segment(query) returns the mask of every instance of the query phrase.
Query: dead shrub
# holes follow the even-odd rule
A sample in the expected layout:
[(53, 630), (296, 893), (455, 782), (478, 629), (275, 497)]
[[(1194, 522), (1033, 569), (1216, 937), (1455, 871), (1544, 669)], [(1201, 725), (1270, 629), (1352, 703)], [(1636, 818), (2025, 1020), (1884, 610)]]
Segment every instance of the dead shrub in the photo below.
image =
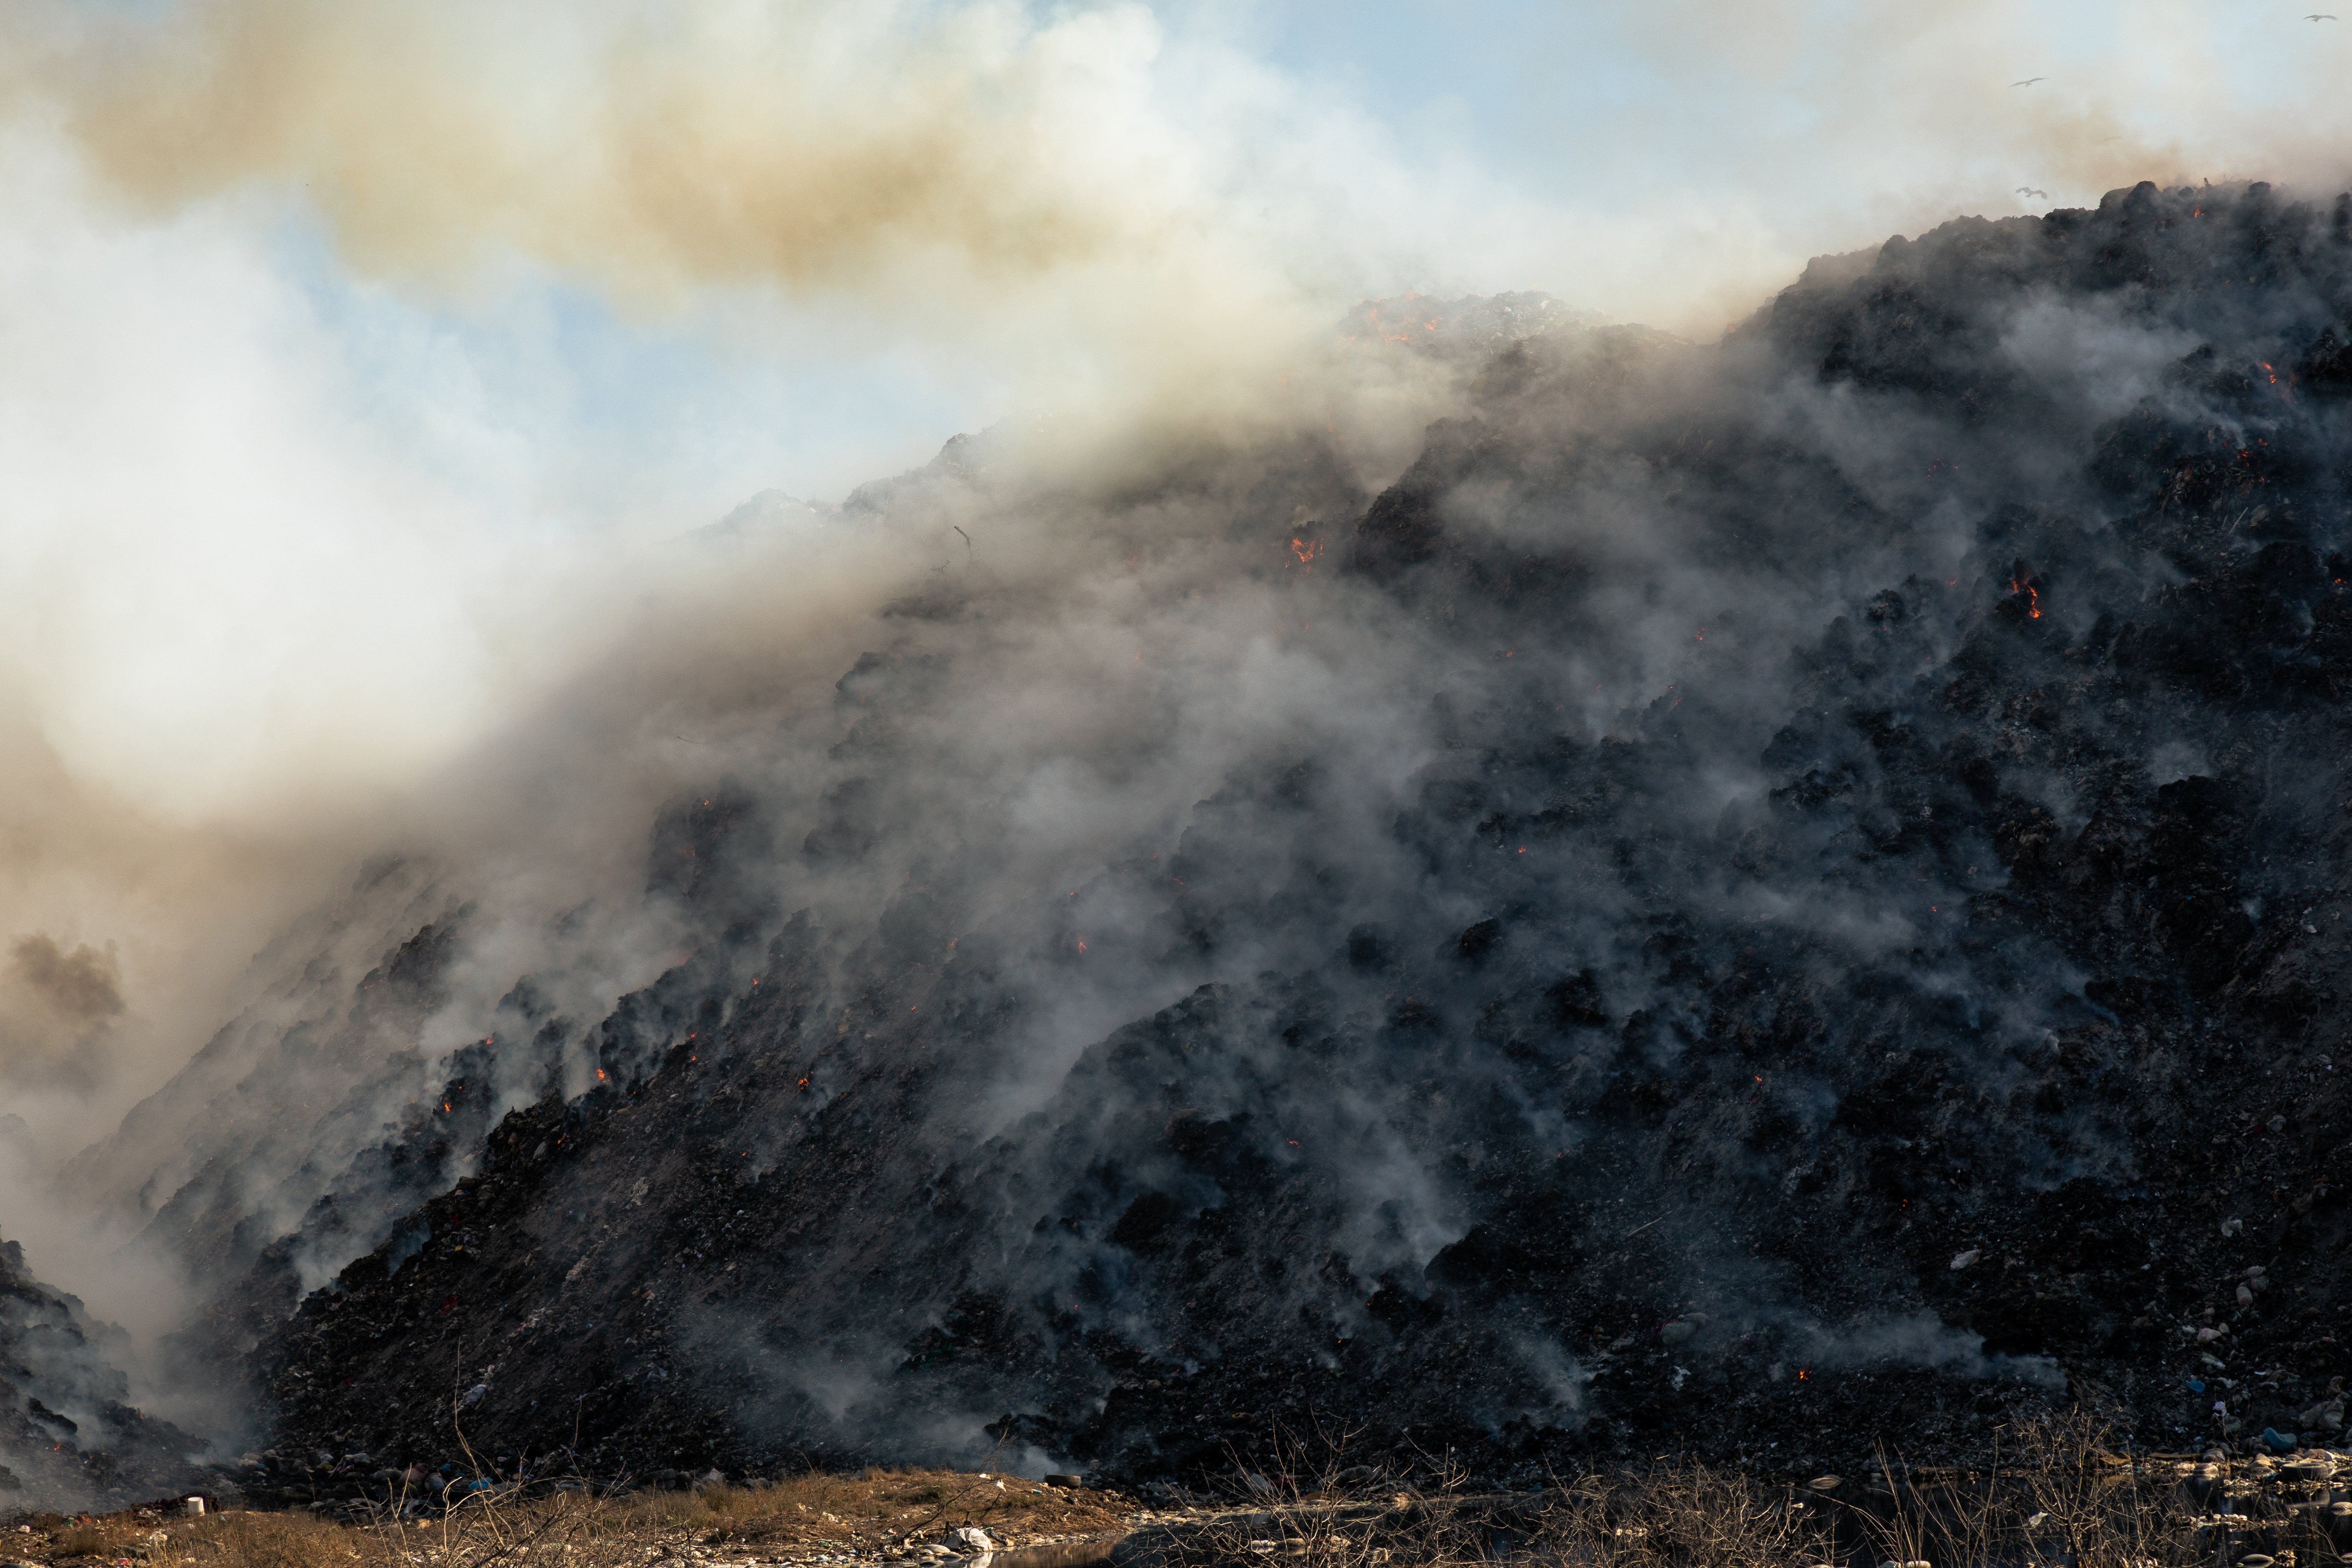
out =
[(100, 1555), (109, 1552), (110, 1542), (105, 1532), (94, 1527), (81, 1526), (68, 1529), (54, 1537), (51, 1552), (57, 1556), (62, 1557)]
[(211, 1516), (173, 1537), (176, 1554), (194, 1557), (200, 1564), (216, 1563), (236, 1568), (348, 1568), (357, 1544), (355, 1532), (305, 1514), (238, 1512)]
[(1774, 1568), (1828, 1561), (1832, 1549), (1831, 1525), (1787, 1490), (1740, 1472), (1689, 1464), (1651, 1476), (1609, 1479), (1591, 1476), (1564, 1489), (1542, 1510), (1534, 1544), (1543, 1554), (1591, 1568)]

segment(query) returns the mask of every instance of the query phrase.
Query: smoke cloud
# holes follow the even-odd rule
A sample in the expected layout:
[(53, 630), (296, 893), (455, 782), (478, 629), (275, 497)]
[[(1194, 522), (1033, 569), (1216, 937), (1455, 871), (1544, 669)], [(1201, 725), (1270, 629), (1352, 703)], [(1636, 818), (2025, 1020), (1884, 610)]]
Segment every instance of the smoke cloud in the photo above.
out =
[(125, 1010), (120, 989), (120, 967), (113, 953), (79, 945), (68, 952), (48, 934), (38, 932), (14, 941), (5, 979), (0, 981), (0, 1078), (30, 1082), (65, 1082), (84, 1088), (104, 1076), (104, 1032)]
[[(170, 210), (246, 189), (299, 191), (356, 269), (463, 297), (518, 273), (549, 272), (603, 291), (633, 313), (675, 320), (724, 302), (757, 333), (767, 298), (814, 300), (871, 342), (965, 345), (1036, 415), (1118, 424), (1146, 406), (1158, 417), (1249, 421), (1295, 344), (1333, 313), (1336, 258), (1304, 241), (1301, 213), (1260, 216), (1261, 200), (1295, 207), (1301, 182), (1249, 177), (1232, 132), (1171, 109), (1160, 26), (1142, 5), (1095, 6), (1044, 17), (1019, 5), (713, 6), (661, 17), (630, 6), (341, 6), (230, 0), (84, 31), (58, 45), (73, 76), (65, 104), (71, 135), (111, 189), (146, 211)], [(1265, 108), (1267, 84), (1244, 89)]]
[[(1139, 119), (1119, 103), (1142, 94), (1158, 32), (1140, 6), (1080, 13), (1038, 26), (1013, 7), (709, 7), (666, 17), (616, 8), (323, 6), (290, 0), (238, 0), (188, 7), (126, 33), (86, 90), (76, 129), (114, 179), (149, 201), (173, 203), (258, 178), (306, 184), (360, 265), (466, 275), (502, 247), (533, 255), (630, 289), (666, 293), (713, 280), (839, 284), (911, 252), (951, 252), (982, 275), (1017, 278), (1168, 237), (1185, 161), (1172, 141), (1138, 142)], [(1139, 190), (1133, 177), (1156, 166), (1166, 173)]]

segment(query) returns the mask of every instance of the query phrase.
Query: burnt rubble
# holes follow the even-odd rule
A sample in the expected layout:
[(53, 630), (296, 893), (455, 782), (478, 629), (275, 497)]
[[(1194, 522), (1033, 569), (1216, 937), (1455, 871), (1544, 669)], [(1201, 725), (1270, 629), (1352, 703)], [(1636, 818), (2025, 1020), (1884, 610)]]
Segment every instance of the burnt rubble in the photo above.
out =
[[(247, 1492), (308, 1502), (406, 1464), (636, 1477), (986, 1452), (1147, 1482), (1270, 1462), (1285, 1434), (1350, 1431), (1360, 1463), (1448, 1456), (1498, 1483), (1672, 1452), (1807, 1475), (1885, 1453), (1948, 1459), (2035, 1411), (2080, 1408), (2141, 1449), (2339, 1439), (2347, 1352), (2347, 910), (2352, 905), (2351, 197), (2294, 203), (2261, 186), (2116, 192), (2095, 209), (1946, 227), (1814, 268), (1717, 346), (1573, 321), (1503, 348), (1397, 484), (1365, 497), (1309, 445), (1196, 486), (1240, 578), (1297, 594), (1303, 622), (1375, 626), (1426, 759), (1385, 783), (1307, 732), (1246, 754), (1171, 835), (1017, 908), (991, 900), (1003, 832), (988, 804), (919, 785), (955, 766), (939, 738), (990, 684), (1004, 605), (982, 585), (909, 601), (825, 717), (822, 784), (717, 778), (652, 828), (655, 889), (694, 922), (690, 955), (601, 1020), (564, 1017), (527, 978), (413, 1123), (275, 1166), (327, 1173), (306, 1221), (270, 1232), (192, 1173), (157, 1232), (233, 1259), (189, 1353), (247, 1368), (276, 1436)], [(368, 1027), (437, 1006), (467, 918), (412, 886), (378, 979)], [(1133, 1003), (1004, 1116), (1058, 996)], [(302, 1064), (335, 1060), (349, 1017), (306, 1036)], [(866, 904), (791, 889), (819, 876), (876, 890)], [(306, 1293), (302, 1260), (373, 1248)]]

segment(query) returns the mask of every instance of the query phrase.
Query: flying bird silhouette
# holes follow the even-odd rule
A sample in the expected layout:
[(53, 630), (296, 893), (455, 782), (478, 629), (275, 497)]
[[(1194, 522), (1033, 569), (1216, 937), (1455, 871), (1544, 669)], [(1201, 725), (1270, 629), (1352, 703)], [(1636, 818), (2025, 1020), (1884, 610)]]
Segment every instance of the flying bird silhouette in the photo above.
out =
[(2011, 83), (2011, 88), (2031, 85), (2048, 79), (2044, 77), (2037, 77)]
[(2332, 20), (2338, 19), (2335, 14), (2311, 14), (2306, 16), (2305, 19), (2315, 22), (2321, 20)]
[(2018, 187), (2016, 194), (2045, 199), (2049, 198), (2049, 192), (2031, 187)]

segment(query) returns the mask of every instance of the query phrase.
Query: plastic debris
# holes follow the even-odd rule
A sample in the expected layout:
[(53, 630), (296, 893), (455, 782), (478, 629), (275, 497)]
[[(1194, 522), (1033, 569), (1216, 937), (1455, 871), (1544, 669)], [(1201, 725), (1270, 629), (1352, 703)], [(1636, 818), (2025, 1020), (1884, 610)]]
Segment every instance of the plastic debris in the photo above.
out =
[(1972, 1248), (1958, 1253), (1952, 1258), (1949, 1268), (1953, 1271), (1965, 1270), (1979, 1261), (1982, 1256), (1981, 1248)]
[(976, 1527), (967, 1526), (950, 1531), (949, 1538), (954, 1543), (975, 1552), (992, 1552), (996, 1548), (991, 1537), (982, 1530)]
[(2297, 1439), (2292, 1435), (2279, 1433), (2273, 1428), (2265, 1426), (2261, 1435), (2261, 1441), (2273, 1452), (2284, 1453), (2294, 1451), (2297, 1445)]

